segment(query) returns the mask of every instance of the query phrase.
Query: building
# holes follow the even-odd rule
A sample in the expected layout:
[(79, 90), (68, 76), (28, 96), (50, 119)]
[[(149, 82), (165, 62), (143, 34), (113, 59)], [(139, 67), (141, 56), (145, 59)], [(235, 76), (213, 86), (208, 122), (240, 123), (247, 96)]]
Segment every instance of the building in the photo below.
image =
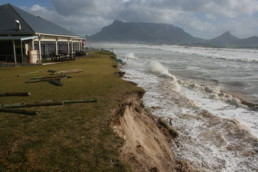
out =
[(38, 16), (35, 16), (21, 9), (10, 4), (7, 4), (0, 6), (0, 61), (8, 62), (21, 63), (41, 63), (43, 58), (47, 58), (61, 54), (71, 55), (74, 52), (82, 50), (82, 44), (83, 38), (81, 38), (74, 33), (59, 26), (49, 21)]

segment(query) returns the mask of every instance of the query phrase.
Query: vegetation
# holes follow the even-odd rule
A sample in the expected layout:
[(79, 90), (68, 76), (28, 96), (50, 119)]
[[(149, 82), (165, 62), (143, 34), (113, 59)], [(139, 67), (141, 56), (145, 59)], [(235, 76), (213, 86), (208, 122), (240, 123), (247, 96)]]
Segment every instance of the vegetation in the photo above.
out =
[(158, 121), (158, 125), (159, 124), (166, 129), (166, 130), (172, 138), (177, 138), (179, 135), (178, 131), (174, 128), (173, 129), (172, 125), (168, 125), (168, 123), (161, 118), (158, 118), (157, 123)]
[[(113, 133), (110, 123), (115, 118), (112, 110), (122, 101), (123, 97), (126, 93), (140, 90), (141, 89), (132, 84), (123, 80), (117, 75), (118, 69), (113, 67), (117, 65), (111, 57), (115, 58), (111, 52), (93, 52), (88, 56), (72, 61), (64, 62), (52, 65), (42, 66), (34, 66), (12, 67), (0, 68), (0, 92), (31, 92), (32, 95), (27, 97), (0, 97), (0, 104), (24, 102), (34, 102), (44, 100), (56, 100), (97, 99), (97, 103), (89, 103), (73, 104), (58, 106), (51, 106), (26, 108), (26, 110), (36, 110), (41, 113), (33, 116), (1, 112), (0, 115), (0, 171), (88, 171), (130, 171), (127, 165), (119, 161), (119, 156), (118, 149), (123, 145), (123, 140)], [(73, 77), (62, 80), (63, 86), (56, 86), (47, 82), (29, 83), (24, 82), (34, 77), (49, 76), (48, 70), (62, 70), (80, 69), (84, 72), (68, 74)]]

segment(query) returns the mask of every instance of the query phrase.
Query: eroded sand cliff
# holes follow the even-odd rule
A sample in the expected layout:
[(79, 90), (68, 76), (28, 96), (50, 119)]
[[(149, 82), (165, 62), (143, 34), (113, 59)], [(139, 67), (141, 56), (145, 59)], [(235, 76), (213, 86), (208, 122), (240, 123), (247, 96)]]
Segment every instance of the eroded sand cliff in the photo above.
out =
[(175, 155), (171, 149), (171, 144), (176, 141), (170, 133), (167, 128), (159, 124), (155, 119), (153, 115), (144, 108), (141, 98), (144, 94), (141, 92), (134, 92), (136, 93), (131, 93), (125, 96), (124, 102), (113, 112), (117, 114), (117, 119), (112, 123), (112, 127), (117, 134), (124, 139), (124, 144), (120, 151), (121, 160), (129, 164), (133, 172), (156, 171), (164, 172), (179, 171), (191, 172), (194, 171), (201, 171), (194, 168), (187, 162), (180, 160), (176, 159)]

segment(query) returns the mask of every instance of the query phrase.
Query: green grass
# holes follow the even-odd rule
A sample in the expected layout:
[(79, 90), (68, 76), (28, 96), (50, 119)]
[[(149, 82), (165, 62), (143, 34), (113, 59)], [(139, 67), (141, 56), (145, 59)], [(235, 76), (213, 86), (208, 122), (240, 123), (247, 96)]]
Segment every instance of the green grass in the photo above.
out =
[[(97, 99), (97, 103), (74, 104), (61, 106), (41, 107), (25, 108), (28, 110), (36, 110), (41, 113), (35, 116), (7, 113), (0, 113), (0, 172), (5, 171), (92, 171), (129, 171), (129, 167), (119, 160), (119, 156), (118, 149), (123, 145), (123, 140), (113, 133), (110, 123), (115, 118), (111, 111), (113, 108), (118, 107), (126, 93), (136, 91), (144, 91), (130, 83), (123, 80), (115, 74), (119, 70), (111, 66), (116, 65), (111, 58), (112, 54), (105, 52), (96, 52), (88, 56), (74, 61), (64, 62), (57, 64), (45, 66), (31, 66), (0, 68), (0, 92), (30, 92), (33, 94), (28, 97), (0, 97), (0, 104), (24, 102), (33, 102), (43, 100), (95, 99)], [(32, 77), (49, 76), (48, 70), (68, 70), (81, 68), (84, 71), (80, 73), (69, 74), (72, 78), (62, 80), (63, 86), (60, 87), (52, 85), (46, 82), (34, 83), (24, 83)]]

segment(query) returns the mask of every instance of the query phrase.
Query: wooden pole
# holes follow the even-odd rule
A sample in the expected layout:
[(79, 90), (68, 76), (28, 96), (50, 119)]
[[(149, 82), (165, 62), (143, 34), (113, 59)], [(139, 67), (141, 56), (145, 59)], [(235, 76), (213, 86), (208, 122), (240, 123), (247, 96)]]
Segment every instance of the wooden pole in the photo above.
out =
[(29, 92), (14, 92), (12, 93), (0, 93), (0, 97), (9, 96), (29, 96), (32, 94)]
[(30, 107), (45, 106), (51, 106), (62, 105), (64, 104), (63, 101), (40, 101), (42, 102), (37, 102), (25, 103), (21, 103), (9, 104), (5, 104), (1, 106), (4, 108), (17, 108)]
[(68, 37), (67, 46), (67, 54), (70, 55), (70, 41)]
[(38, 61), (42, 62), (41, 61), (42, 59), (42, 55), (41, 44), (41, 39), (39, 34), (38, 44), (39, 48), (39, 57)]
[(39, 77), (35, 77), (31, 78), (32, 80), (43, 79), (54, 79), (67, 78), (71, 78), (71, 76), (63, 75), (50, 75), (52, 76)]
[(20, 41), (21, 51), (21, 58), (22, 62), (21, 63), (25, 62), (24, 61), (23, 49), (22, 40)]
[(18, 109), (4, 108), (0, 108), (0, 112), (16, 113), (20, 114), (31, 115), (36, 115), (40, 112), (35, 111), (31, 111), (22, 109)]
[(73, 39), (71, 42), (71, 56), (73, 56)]
[(29, 107), (46, 106), (54, 106), (67, 104), (84, 103), (90, 103), (97, 102), (97, 100), (96, 99), (92, 99), (86, 100), (87, 99), (83, 100), (69, 100), (59, 101), (47, 100), (38, 102), (22, 103), (6, 104), (2, 104), (0, 107), (3, 108), (20, 108)]
[(65, 103), (63, 104), (68, 104), (81, 103), (90, 103), (97, 102), (97, 100), (95, 99), (91, 99), (93, 100), (66, 100), (62, 101)]
[(53, 79), (48, 81), (49, 83), (54, 85), (57, 86), (62, 86), (64, 84), (62, 84), (60, 79)]
[(56, 38), (55, 47), (56, 45), (56, 55), (60, 54), (57, 52), (59, 52), (58, 47), (58, 38)]
[(50, 73), (53, 75), (59, 74), (63, 74), (76, 73), (83, 72), (83, 70), (79, 69), (71, 69), (73, 70), (63, 71), (58, 71)]
[(15, 40), (12, 40), (13, 47), (14, 61), (15, 65), (17, 63), (16, 54)]

